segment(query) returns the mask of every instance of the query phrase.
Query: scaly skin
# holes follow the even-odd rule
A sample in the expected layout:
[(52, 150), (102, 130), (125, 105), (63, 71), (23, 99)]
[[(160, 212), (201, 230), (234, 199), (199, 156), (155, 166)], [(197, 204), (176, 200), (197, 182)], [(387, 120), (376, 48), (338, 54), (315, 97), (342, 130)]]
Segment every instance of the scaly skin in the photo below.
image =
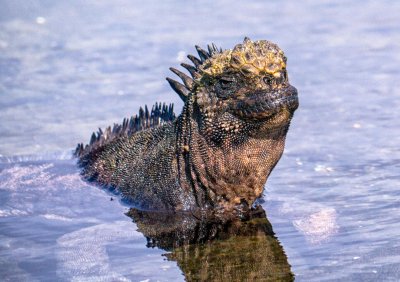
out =
[(285, 139), (293, 113), (298, 107), (297, 90), (289, 84), (286, 68), (286, 58), (277, 45), (263, 40), (253, 42), (246, 37), (244, 42), (235, 46), (233, 50), (218, 50), (214, 45), (208, 47), (208, 52), (196, 46), (200, 59), (188, 55), (194, 66), (182, 64), (191, 74), (192, 78), (175, 69), (170, 69), (182, 79), (185, 85), (167, 78), (173, 89), (178, 93), (185, 103), (182, 113), (172, 122), (173, 113), (164, 106), (161, 125), (151, 126), (148, 117), (142, 114), (138, 121), (145, 125), (129, 132), (129, 125), (117, 130), (102, 132), (92, 138), (92, 144), (84, 148), (80, 144), (76, 151), (84, 178), (118, 190), (138, 208), (150, 210), (188, 210), (213, 208), (227, 211), (250, 206), (261, 196), (266, 180), (283, 153)]

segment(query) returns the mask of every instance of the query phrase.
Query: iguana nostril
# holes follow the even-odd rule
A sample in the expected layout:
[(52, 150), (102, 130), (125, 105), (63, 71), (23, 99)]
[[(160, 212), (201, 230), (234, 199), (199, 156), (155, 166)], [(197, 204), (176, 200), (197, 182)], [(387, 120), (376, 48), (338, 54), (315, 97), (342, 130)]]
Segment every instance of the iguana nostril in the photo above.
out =
[(271, 75), (267, 75), (263, 77), (263, 80), (266, 85), (271, 86), (272, 86), (272, 84), (274, 79)]

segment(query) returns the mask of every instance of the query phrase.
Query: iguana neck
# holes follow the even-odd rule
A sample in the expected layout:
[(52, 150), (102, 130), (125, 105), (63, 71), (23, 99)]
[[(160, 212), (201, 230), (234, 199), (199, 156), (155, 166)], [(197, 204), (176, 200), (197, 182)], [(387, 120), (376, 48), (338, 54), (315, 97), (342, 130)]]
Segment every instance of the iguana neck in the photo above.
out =
[(199, 181), (198, 176), (198, 169), (199, 165), (193, 162), (193, 142), (199, 138), (199, 134), (198, 125), (194, 116), (193, 106), (194, 102), (194, 97), (190, 95), (185, 103), (182, 113), (177, 119), (176, 127), (176, 143), (177, 141), (176, 149), (178, 180), (183, 190), (187, 193), (193, 196), (196, 206), (200, 208), (207, 208), (213, 206), (212, 201), (211, 200), (215, 198), (214, 194), (210, 195), (211, 191), (207, 190), (207, 186), (205, 186), (203, 181)]
[(177, 122), (177, 151), (178, 179), (184, 190), (193, 194), (198, 207), (206, 208), (217, 205), (225, 209), (231, 209), (238, 205), (248, 205), (261, 195), (267, 178), (281, 156), (284, 148), (285, 137), (289, 124), (263, 133), (246, 136), (246, 142), (237, 143), (233, 144), (232, 140), (226, 140), (221, 144), (216, 144), (211, 140), (202, 135), (200, 129), (200, 119), (194, 105), (193, 97), (186, 102), (182, 113)]

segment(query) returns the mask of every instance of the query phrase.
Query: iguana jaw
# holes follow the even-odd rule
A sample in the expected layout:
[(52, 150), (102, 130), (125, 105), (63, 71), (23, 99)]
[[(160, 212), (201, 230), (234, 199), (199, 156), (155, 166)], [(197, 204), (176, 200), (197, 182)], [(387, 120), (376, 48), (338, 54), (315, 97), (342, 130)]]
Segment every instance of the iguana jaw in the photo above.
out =
[(246, 95), (242, 95), (235, 97), (230, 105), (229, 110), (232, 114), (243, 120), (252, 120), (259, 121), (269, 119), (283, 111), (285, 111), (292, 114), (298, 107), (298, 97), (296, 88), (290, 85), (271, 90), (263, 90), (250, 93), (246, 93)]

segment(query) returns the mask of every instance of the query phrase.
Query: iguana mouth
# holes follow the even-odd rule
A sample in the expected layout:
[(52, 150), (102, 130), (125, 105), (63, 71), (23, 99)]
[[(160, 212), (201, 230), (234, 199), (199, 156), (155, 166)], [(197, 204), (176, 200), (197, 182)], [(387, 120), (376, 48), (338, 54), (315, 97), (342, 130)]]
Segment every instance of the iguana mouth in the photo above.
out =
[(269, 118), (283, 110), (287, 110), (288, 112), (293, 113), (297, 109), (299, 104), (298, 100), (297, 89), (290, 85), (289, 86), (276, 89), (270, 91), (266, 90), (253, 92), (244, 96), (238, 97), (236, 101), (230, 107), (231, 112), (242, 119), (261, 120)]

